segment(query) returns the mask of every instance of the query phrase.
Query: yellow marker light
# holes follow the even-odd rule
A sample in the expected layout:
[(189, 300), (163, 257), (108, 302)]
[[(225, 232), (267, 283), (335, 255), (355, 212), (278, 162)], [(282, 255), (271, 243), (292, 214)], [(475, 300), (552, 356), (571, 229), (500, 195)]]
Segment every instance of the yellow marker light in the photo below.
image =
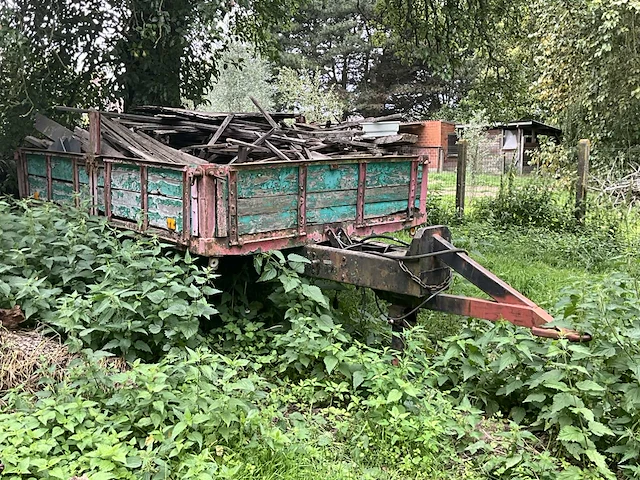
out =
[(176, 229), (176, 219), (174, 218), (167, 218), (167, 228), (170, 230), (175, 231)]
[(39, 200), (40, 196), (39, 191), (35, 191), (33, 195), (33, 198), (37, 200)]

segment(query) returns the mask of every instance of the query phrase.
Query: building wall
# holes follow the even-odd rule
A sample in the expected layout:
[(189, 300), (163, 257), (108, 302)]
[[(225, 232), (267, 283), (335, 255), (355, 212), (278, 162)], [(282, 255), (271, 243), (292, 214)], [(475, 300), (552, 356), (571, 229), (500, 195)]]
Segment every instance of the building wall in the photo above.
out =
[(435, 169), (442, 168), (443, 163), (447, 157), (447, 151), (448, 147), (447, 138), (448, 134), (455, 133), (455, 125), (449, 122), (434, 120), (430, 120), (415, 124), (409, 124), (401, 125), (400, 132), (413, 134), (418, 136), (418, 140), (414, 145), (412, 149), (415, 154), (422, 155), (429, 159), (429, 169)]

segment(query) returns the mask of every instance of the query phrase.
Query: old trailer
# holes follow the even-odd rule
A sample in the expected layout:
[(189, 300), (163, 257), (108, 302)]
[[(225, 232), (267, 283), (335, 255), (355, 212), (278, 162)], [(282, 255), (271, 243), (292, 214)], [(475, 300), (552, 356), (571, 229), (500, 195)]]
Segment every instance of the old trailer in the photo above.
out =
[[(41, 200), (90, 206), (92, 214), (104, 216), (114, 225), (145, 234), (152, 234), (200, 256), (209, 257), (214, 266), (221, 257), (247, 255), (274, 250), (293, 249), (310, 260), (305, 273), (309, 276), (372, 288), (390, 303), (390, 320), (396, 331), (414, 323), (417, 309), (426, 308), (494, 321), (502, 319), (531, 329), (536, 335), (582, 341), (590, 337), (571, 331), (544, 326), (553, 320), (549, 314), (470, 258), (467, 253), (453, 246), (448, 228), (440, 226), (427, 226), (428, 165), (422, 157), (409, 155), (363, 155), (297, 160), (252, 161), (250, 156), (242, 163), (169, 162), (151, 157), (133, 158), (105, 153), (102, 147), (101, 114), (91, 111), (87, 152), (75, 153), (39, 148), (23, 148), (16, 153), (20, 195)], [(454, 296), (446, 293), (454, 271), (487, 293), (492, 300)], [(379, 240), (381, 235), (409, 228), (416, 234), (410, 244), (393, 246)]]

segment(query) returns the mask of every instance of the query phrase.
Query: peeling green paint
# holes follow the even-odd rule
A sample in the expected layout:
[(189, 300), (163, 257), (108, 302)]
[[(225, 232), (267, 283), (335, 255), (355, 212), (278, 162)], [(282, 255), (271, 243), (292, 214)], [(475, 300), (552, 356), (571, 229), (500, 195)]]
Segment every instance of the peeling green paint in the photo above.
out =
[(53, 179), (62, 180), (69, 182), (73, 182), (73, 160), (68, 158), (60, 157), (51, 157), (51, 175)]
[(72, 183), (54, 180), (52, 182), (52, 195), (51, 197), (54, 202), (63, 203), (74, 203), (74, 196), (75, 192)]
[(344, 206), (330, 207), (318, 209), (311, 209), (307, 211), (307, 224), (315, 224), (332, 223), (342, 221), (355, 221), (356, 215), (356, 205), (348, 205)]
[(111, 171), (111, 183), (112, 189), (126, 190), (134, 192), (141, 192), (141, 187), (140, 168), (136, 166), (118, 165), (113, 164)]
[(149, 168), (148, 171), (148, 190), (149, 194), (159, 194), (170, 197), (182, 199), (183, 190), (183, 172), (169, 169)]
[(382, 202), (370, 204), (365, 204), (364, 211), (364, 218), (373, 218), (392, 214), (400, 212), (407, 212), (408, 199), (400, 201)]
[(371, 163), (367, 164), (366, 187), (388, 186), (397, 185), (408, 185), (410, 181), (411, 167), (411, 161), (404, 162), (393, 162)]
[(27, 166), (27, 174), (32, 175), (43, 177), (47, 177), (46, 160), (44, 155), (34, 154), (26, 154)]
[(312, 165), (307, 168), (307, 192), (313, 192), (334, 191), (338, 190), (357, 189), (358, 183), (358, 164), (336, 165), (328, 165)]
[(28, 175), (29, 191), (29, 195), (33, 197), (37, 191), (41, 199), (47, 199), (47, 183), (46, 179), (38, 176)]
[(275, 196), (279, 195), (297, 193), (298, 187), (298, 167), (284, 167), (280, 168), (266, 168), (263, 170), (238, 171), (238, 198), (249, 198), (267, 196)]
[(240, 235), (262, 232), (268, 232), (282, 229), (293, 228), (297, 226), (297, 210), (290, 210), (271, 214), (253, 215), (242, 216), (238, 220), (238, 231)]
[(182, 231), (183, 227), (183, 203), (181, 199), (177, 199), (156, 195), (148, 195), (148, 216), (149, 224), (157, 227), (167, 229), (167, 218), (174, 218), (176, 221), (176, 231)]

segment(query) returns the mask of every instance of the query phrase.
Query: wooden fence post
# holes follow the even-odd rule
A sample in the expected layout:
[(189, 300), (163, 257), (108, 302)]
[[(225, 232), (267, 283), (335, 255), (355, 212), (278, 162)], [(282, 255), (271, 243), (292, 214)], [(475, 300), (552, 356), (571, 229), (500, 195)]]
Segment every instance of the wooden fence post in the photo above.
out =
[(576, 192), (575, 215), (576, 219), (580, 222), (583, 222), (586, 212), (586, 204), (589, 166), (590, 148), (590, 144), (589, 140), (583, 139), (578, 142), (578, 154), (577, 175)]
[(462, 218), (464, 214), (465, 194), (466, 177), (467, 155), (467, 150), (468, 142), (465, 140), (460, 140), (458, 144), (457, 172), (456, 179), (456, 212), (458, 217)]

